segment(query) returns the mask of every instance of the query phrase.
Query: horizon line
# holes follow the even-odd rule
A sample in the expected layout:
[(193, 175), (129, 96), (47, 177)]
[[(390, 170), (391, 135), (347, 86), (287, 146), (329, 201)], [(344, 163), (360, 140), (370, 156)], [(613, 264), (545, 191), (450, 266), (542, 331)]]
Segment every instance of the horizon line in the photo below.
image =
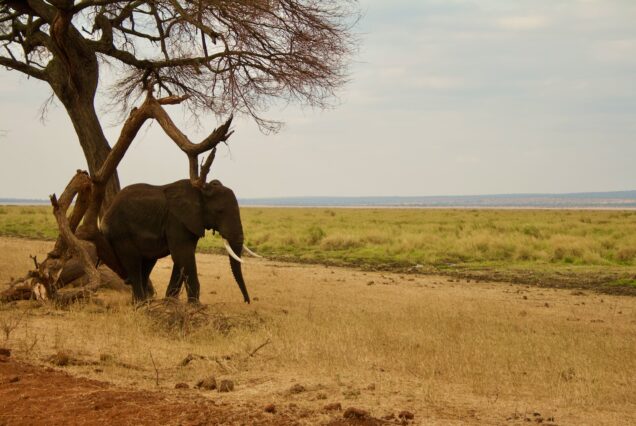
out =
[[(452, 195), (299, 195), (244, 197), (236, 197), (240, 200), (246, 201), (255, 200), (270, 200), (303, 199), (378, 199), (384, 198), (401, 199), (430, 198), (464, 198), (487, 197), (547, 197), (564, 196), (601, 195), (611, 195), (628, 194), (632, 197), (636, 197), (636, 189), (628, 190), (603, 191), (557, 192), (553, 193), (547, 192), (531, 192), (509, 193), (490, 193), (474, 194)], [(49, 203), (49, 200), (45, 198), (0, 197), (0, 201), (31, 201), (41, 203)]]

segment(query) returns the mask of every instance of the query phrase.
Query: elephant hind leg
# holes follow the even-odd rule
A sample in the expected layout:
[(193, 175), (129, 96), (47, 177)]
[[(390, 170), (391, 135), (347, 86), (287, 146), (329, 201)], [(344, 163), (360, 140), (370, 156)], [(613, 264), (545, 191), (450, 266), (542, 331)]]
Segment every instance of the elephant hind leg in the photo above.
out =
[(114, 248), (117, 253), (122, 266), (127, 274), (127, 281), (132, 285), (134, 302), (140, 302), (146, 300), (146, 292), (143, 284), (142, 273), (142, 259), (137, 250), (136, 246), (130, 240), (121, 240), (114, 243)]
[(143, 259), (141, 264), (142, 284), (147, 298), (151, 298), (155, 295), (155, 291), (153, 286), (149, 278), (150, 274), (156, 263), (158, 259)]
[(166, 297), (178, 298), (180, 293), (182, 284), (183, 282), (184, 274), (182, 269), (178, 268), (176, 264), (173, 264), (172, 274), (166, 292)]

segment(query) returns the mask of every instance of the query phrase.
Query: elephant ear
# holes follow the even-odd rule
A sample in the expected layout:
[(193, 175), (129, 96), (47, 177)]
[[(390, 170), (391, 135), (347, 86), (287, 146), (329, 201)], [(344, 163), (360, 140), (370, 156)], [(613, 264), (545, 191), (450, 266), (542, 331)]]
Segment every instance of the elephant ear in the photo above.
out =
[(205, 197), (213, 197), (215, 193), (217, 193), (219, 189), (220, 189), (224, 188), (222, 184), (219, 180), (214, 179), (203, 186), (202, 191)]
[(200, 190), (192, 186), (189, 180), (184, 180), (173, 183), (164, 187), (164, 191), (167, 201), (167, 206), (169, 213), (182, 223), (191, 232), (200, 238), (204, 236), (205, 231), (203, 219), (203, 212), (202, 195)]

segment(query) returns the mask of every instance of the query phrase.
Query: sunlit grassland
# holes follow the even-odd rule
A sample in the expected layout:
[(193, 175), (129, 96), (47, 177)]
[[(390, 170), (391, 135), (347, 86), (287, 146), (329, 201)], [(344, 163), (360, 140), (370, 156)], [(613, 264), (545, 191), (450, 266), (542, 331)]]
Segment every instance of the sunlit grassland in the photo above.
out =
[[(132, 387), (169, 390), (182, 381), (192, 386), (207, 375), (236, 382), (235, 393), (207, 392), (217, 403), (289, 406), (293, 404), (315, 413), (302, 424), (325, 424), (323, 405), (333, 402), (368, 409), (376, 416), (405, 409), (415, 412), (420, 424), (463, 424), (455, 419), (472, 419), (468, 424), (503, 424), (516, 411), (555, 416), (557, 424), (636, 424), (636, 382), (632, 379), (636, 364), (636, 298), (598, 293), (470, 281), (430, 276), (251, 260), (244, 267), (253, 304), (245, 305), (234, 282), (225, 256), (198, 255), (197, 261), (206, 320), (199, 324), (177, 316), (176, 327), (167, 327), (146, 309), (130, 305), (130, 292), (100, 291), (93, 303), (74, 305), (65, 310), (34, 301), (0, 304), (0, 346), (11, 348), (16, 359), (51, 367), (50, 356), (62, 351), (78, 361), (61, 368), (73, 374)], [(22, 275), (33, 264), (28, 255), (44, 256), (54, 243), (4, 238), (0, 240), (0, 284)], [(159, 295), (164, 294), (172, 269), (170, 259), (162, 259), (151, 276)], [(307, 387), (307, 391), (297, 395), (288, 392), (294, 382)], [(195, 358), (185, 367), (182, 362), (189, 353)], [(427, 422), (438, 413), (444, 418), (438, 422)]]
[[(250, 208), (242, 208), (242, 217), (247, 243), (252, 249), (272, 258), (388, 269), (399, 268), (426, 271), (446, 271), (453, 272), (480, 271), (556, 273), (613, 274), (612, 282), (622, 285), (633, 285), (636, 272), (636, 211), (554, 210), (427, 209)], [(0, 206), (0, 235), (48, 239), (55, 236), (54, 220), (47, 207)], [(200, 251), (219, 251), (222, 247), (218, 238), (209, 233), (199, 244)]]
[[(224, 257), (200, 255), (198, 261), (208, 321), (189, 327), (168, 328), (145, 309), (130, 306), (130, 293), (100, 292), (101, 303), (72, 306), (66, 310), (35, 302), (0, 305), (0, 330), (15, 323), (10, 333), (0, 333), (0, 345), (13, 348), (16, 358), (49, 366), (48, 358), (61, 350), (79, 361), (64, 368), (74, 374), (125, 385), (155, 389), (158, 376), (161, 389), (171, 389), (179, 381), (192, 385), (207, 375), (233, 379), (237, 385), (234, 394), (210, 394), (216, 401), (275, 403), (279, 408), (292, 403), (321, 412), (324, 404), (339, 400), (343, 405), (370, 408), (375, 416), (406, 407), (424, 418), (438, 410), (477, 410), (483, 424), (500, 424), (517, 409), (557, 416), (558, 424), (629, 424), (634, 421), (636, 348), (633, 344), (636, 300), (630, 297), (485, 283), (450, 282), (435, 276), (409, 276), (402, 274), (256, 261), (245, 266), (254, 303), (243, 304)], [(0, 243), (0, 279), (21, 274), (30, 264), (29, 253), (45, 253), (52, 243), (7, 239)], [(160, 295), (164, 292), (171, 272), (169, 260), (161, 260), (151, 276)], [(296, 398), (287, 391), (293, 383), (300, 383), (308, 390)], [(188, 353), (196, 357), (185, 367), (182, 362)], [(304, 424), (325, 424), (313, 417)]]
[(8, 236), (43, 239), (54, 239), (57, 235), (57, 226), (52, 212), (52, 208), (47, 206), (0, 206), (0, 235)]
[[(495, 210), (371, 209), (252, 209), (242, 209), (247, 241), (262, 252), (275, 255), (289, 255), (303, 259), (338, 260), (354, 263), (449, 266), (455, 264), (479, 264), (506, 263), (523, 264), (532, 262), (569, 265), (634, 266), (636, 259), (636, 211)], [(201, 246), (206, 248), (211, 240), (206, 239)]]

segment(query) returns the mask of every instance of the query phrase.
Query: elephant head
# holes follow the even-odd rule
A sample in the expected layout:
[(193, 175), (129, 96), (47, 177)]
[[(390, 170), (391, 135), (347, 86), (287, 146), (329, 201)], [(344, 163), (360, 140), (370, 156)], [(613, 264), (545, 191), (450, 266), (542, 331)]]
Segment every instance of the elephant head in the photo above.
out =
[(223, 239), (229, 255), (229, 259), (232, 272), (246, 303), (250, 303), (250, 298), (243, 278), (240, 258), (244, 248), (244, 237), (237, 198), (232, 190), (222, 185), (220, 181), (214, 180), (197, 189), (187, 181), (183, 181), (167, 186), (165, 191), (168, 202), (168, 211), (182, 223), (194, 234), (199, 238), (203, 237), (205, 230), (212, 230), (219, 233)]

